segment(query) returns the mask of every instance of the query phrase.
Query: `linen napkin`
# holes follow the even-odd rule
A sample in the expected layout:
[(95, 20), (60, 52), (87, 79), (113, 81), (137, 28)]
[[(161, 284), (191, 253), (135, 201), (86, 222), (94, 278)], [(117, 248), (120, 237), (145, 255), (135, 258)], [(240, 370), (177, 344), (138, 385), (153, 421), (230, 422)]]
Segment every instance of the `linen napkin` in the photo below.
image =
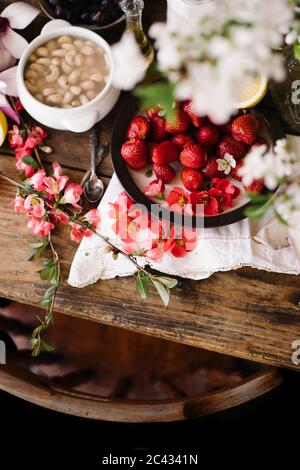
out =
[[(273, 219), (271, 213), (261, 220), (255, 221), (245, 219), (229, 226), (203, 229), (199, 238), (195, 249), (182, 258), (175, 258), (171, 253), (165, 253), (160, 261), (154, 261), (141, 256), (136, 259), (141, 266), (149, 265), (154, 269), (167, 274), (198, 280), (207, 278), (215, 272), (220, 271), (226, 271), (246, 266), (279, 273), (300, 274), (300, 231), (294, 230), (288, 230), (286, 226)], [(135, 266), (127, 259), (123, 255), (119, 255), (117, 259), (113, 259), (112, 254), (102, 251), (106, 243), (94, 235), (83, 239), (74, 258), (71, 268), (68, 281), (71, 286), (78, 287), (84, 287), (101, 279), (109, 279), (118, 276), (125, 276), (132, 275), (136, 270)], [(102, 200), (99, 205), (101, 217), (101, 221), (97, 229), (102, 234), (118, 245), (119, 241), (111, 228), (112, 220), (108, 215), (110, 208), (109, 203), (114, 202), (123, 189), (116, 175), (113, 176)], [(288, 141), (295, 149), (300, 151), (300, 138), (288, 135)]]

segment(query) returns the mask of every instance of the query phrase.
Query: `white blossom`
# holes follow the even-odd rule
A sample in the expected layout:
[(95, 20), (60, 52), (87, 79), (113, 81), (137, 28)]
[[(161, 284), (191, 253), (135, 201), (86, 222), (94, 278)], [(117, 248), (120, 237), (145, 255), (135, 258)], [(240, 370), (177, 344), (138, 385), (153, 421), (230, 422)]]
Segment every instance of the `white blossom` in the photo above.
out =
[(125, 32), (122, 37), (121, 41), (113, 46), (112, 45), (113, 65), (114, 66), (113, 73), (113, 86), (120, 89), (127, 90), (131, 90), (139, 82), (144, 78), (147, 67), (147, 62), (140, 50), (133, 33), (129, 32)]
[(175, 26), (161, 23), (153, 25), (150, 30), (150, 34), (155, 40), (159, 69), (164, 72), (175, 86), (175, 99), (192, 99), (195, 112), (201, 115), (208, 114), (215, 123), (221, 124), (227, 121), (235, 109), (241, 95), (243, 86), (258, 75), (279, 80), (284, 79), (284, 67), (282, 55), (275, 53), (273, 48), (277, 48), (281, 46), (283, 31), (288, 31), (293, 18), (293, 8), (288, 0), (270, 0), (266, 3), (259, 0), (222, 0), (222, 2), (210, 2), (206, 8), (199, 8), (199, 16), (193, 19), (188, 25), (185, 21)]
[(288, 146), (286, 139), (281, 139), (276, 142), (273, 150), (271, 149), (267, 150), (266, 145), (254, 146), (244, 159), (244, 163), (239, 172), (244, 184), (248, 185), (255, 179), (263, 178), (266, 186), (271, 190), (273, 190), (277, 187), (279, 182), (285, 178), (289, 179), (290, 178), (297, 179), (300, 175), (300, 156), (296, 155)]
[(220, 171), (225, 171), (223, 172), (227, 175), (230, 174), (231, 170), (231, 169), (236, 167), (236, 161), (232, 155), (228, 153), (226, 153), (222, 159), (217, 159), (218, 169)]

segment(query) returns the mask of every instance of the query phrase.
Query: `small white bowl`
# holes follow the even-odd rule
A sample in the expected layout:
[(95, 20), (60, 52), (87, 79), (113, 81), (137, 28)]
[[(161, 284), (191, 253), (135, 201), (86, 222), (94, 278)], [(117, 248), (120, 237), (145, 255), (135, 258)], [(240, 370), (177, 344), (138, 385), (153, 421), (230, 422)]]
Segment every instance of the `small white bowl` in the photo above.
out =
[[(31, 42), (20, 59), (17, 71), (17, 88), (20, 100), (28, 113), (36, 120), (43, 125), (60, 130), (67, 130), (75, 132), (84, 132), (90, 129), (97, 122), (101, 120), (109, 113), (116, 103), (120, 95), (120, 91), (112, 87), (113, 64), (110, 46), (104, 39), (92, 31), (79, 27), (75, 27), (63, 20), (54, 20), (47, 23), (42, 30), (40, 35)], [(24, 71), (29, 57), (34, 51), (38, 47), (50, 40), (65, 34), (92, 41), (105, 50), (109, 61), (110, 73), (105, 88), (92, 100), (88, 103), (72, 109), (65, 109), (46, 105), (33, 97), (27, 88), (24, 81)]]

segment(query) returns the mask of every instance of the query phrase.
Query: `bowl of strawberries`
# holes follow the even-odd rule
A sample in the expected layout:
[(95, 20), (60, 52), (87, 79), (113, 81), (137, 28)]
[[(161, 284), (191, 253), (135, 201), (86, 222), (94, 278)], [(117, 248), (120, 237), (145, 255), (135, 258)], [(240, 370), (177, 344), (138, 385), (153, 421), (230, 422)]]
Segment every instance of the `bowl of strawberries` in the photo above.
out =
[(197, 116), (192, 109), (192, 103), (188, 101), (176, 104), (173, 114), (169, 120), (160, 106), (141, 111), (138, 102), (133, 98), (128, 102), (118, 117), (114, 127), (111, 144), (113, 165), (116, 173), (125, 190), (136, 203), (143, 204), (150, 212), (153, 204), (160, 204), (159, 216), (172, 222), (176, 220), (175, 214), (182, 213), (185, 217), (185, 223), (195, 228), (204, 222), (204, 227), (214, 227), (232, 224), (245, 218), (245, 209), (249, 203), (248, 192), (259, 194), (265, 192), (264, 181), (257, 180), (247, 187), (243, 186), (239, 172), (243, 164), (243, 160), (253, 146), (262, 145), (273, 146), (276, 140), (284, 137), (284, 133), (276, 117), (270, 108), (261, 105), (250, 110), (241, 111), (222, 126), (214, 124), (208, 117)]

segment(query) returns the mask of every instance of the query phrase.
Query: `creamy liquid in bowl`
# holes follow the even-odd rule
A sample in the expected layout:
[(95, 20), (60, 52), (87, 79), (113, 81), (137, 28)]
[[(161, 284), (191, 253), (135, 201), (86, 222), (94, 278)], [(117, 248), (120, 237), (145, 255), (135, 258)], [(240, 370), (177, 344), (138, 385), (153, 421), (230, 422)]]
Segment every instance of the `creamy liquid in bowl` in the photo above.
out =
[(93, 99), (103, 90), (106, 85), (109, 74), (108, 58), (105, 52), (102, 48), (92, 41), (76, 37), (64, 35), (51, 40), (40, 46), (31, 54), (26, 65), (24, 73), (25, 84), (29, 92), (39, 101), (49, 106), (61, 108), (73, 108), (86, 104)]

